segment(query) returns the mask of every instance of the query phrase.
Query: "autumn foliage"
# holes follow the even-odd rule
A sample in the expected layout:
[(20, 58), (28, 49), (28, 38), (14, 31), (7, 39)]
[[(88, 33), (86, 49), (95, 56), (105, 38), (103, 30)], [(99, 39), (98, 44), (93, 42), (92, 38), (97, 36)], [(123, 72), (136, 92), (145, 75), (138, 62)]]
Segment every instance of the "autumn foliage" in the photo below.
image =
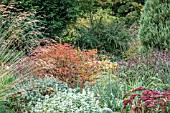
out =
[(91, 77), (97, 73), (97, 72), (94, 68), (95, 63), (92, 63), (97, 60), (97, 50), (94, 49), (94, 50), (83, 51), (79, 50), (68, 44), (56, 44), (58, 45), (44, 46), (45, 47), (41, 46), (37, 47), (34, 51), (32, 51), (31, 55), (29, 58), (32, 63), (36, 67), (34, 73), (33, 72), (34, 75), (39, 77), (48, 76), (53, 76), (58, 79), (62, 81), (66, 82), (72, 87), (79, 86), (84, 87), (86, 81), (93, 81), (94, 77)]

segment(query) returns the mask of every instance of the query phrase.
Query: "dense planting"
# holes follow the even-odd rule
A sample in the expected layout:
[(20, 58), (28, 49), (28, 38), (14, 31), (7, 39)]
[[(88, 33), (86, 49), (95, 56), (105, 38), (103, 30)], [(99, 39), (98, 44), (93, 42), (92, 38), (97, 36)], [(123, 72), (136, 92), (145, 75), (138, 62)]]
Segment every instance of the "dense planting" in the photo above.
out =
[[(168, 25), (169, 19), (169, 0), (42, 0), (0, 0), (0, 113), (170, 113), (170, 65), (169, 38), (169, 29)], [(141, 22), (139, 19), (141, 14)]]

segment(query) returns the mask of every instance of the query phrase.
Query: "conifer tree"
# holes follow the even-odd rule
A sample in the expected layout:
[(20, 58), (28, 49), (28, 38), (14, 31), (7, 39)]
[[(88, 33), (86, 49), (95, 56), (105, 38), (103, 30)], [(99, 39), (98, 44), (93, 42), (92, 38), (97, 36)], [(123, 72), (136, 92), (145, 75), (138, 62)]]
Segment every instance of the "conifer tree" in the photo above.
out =
[(144, 11), (141, 17), (140, 23), (140, 27), (139, 34), (142, 45), (148, 48), (149, 47), (161, 49), (165, 49), (166, 48), (170, 49), (170, 0), (147, 0), (144, 7)]

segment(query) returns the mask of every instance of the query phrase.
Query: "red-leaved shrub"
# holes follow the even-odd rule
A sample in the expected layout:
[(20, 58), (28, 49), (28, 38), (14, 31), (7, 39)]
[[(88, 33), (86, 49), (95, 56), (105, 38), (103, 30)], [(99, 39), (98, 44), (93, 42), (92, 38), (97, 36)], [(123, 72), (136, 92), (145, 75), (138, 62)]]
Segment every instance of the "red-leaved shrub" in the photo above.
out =
[(70, 87), (74, 87), (77, 85), (81, 86), (79, 87), (84, 87), (86, 81), (93, 81), (94, 78), (92, 76), (96, 74), (97, 72), (96, 68), (95, 70), (94, 68), (95, 63), (92, 63), (92, 62), (97, 60), (97, 50), (93, 49), (95, 50), (82, 51), (78, 49), (76, 49), (72, 46), (68, 44), (56, 44), (58, 45), (44, 46), (45, 47), (41, 46), (37, 47), (31, 54), (32, 54), (29, 58), (36, 68), (36, 69), (33, 74), (36, 76), (40, 77), (47, 76), (53, 76), (60, 80), (68, 83)]
[(150, 113), (154, 111), (154, 113), (163, 112), (169, 112), (170, 108), (170, 92), (168, 91), (160, 92), (148, 89), (142, 88), (144, 87), (141, 87), (134, 89), (130, 92), (125, 94), (124, 97), (125, 98), (126, 98), (123, 102), (124, 105), (122, 109), (122, 113), (124, 112), (124, 111), (127, 107), (127, 105), (130, 105), (131, 112), (134, 113)]

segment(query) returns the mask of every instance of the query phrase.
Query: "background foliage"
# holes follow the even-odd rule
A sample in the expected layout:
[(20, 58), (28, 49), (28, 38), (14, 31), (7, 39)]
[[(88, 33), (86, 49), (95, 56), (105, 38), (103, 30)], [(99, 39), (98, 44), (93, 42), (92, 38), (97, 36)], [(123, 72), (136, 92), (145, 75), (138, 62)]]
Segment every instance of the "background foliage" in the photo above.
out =
[[(169, 10), (162, 12), (161, 8), (165, 9), (169, 7), (169, 0), (147, 0), (144, 9), (143, 7), (145, 0), (33, 0), (0, 0), (0, 90), (0, 112), (11, 112), (15, 111), (20, 113), (27, 112), (83, 112), (95, 113), (98, 112), (121, 112), (121, 108), (127, 112), (140, 112), (141, 102), (150, 106), (145, 106), (146, 113), (154, 109), (158, 110), (158, 106), (168, 108), (170, 85), (169, 72), (170, 74), (170, 56), (167, 45), (169, 45), (169, 28), (168, 26)], [(166, 93), (166, 103), (162, 106), (162, 98), (157, 98), (163, 95), (157, 95), (161, 92)], [(18, 77), (15, 87), (11, 90), (11, 86), (15, 77)], [(144, 50), (151, 46), (159, 50), (152, 50), (148, 48), (148, 52)], [(149, 89), (141, 93), (137, 92), (142, 89)], [(26, 53), (24, 57), (19, 57), (23, 52)], [(141, 22), (139, 20), (142, 13)], [(129, 98), (125, 98), (128, 94)], [(134, 107), (140, 109), (133, 109)], [(155, 96), (154, 98), (150, 94)], [(160, 32), (156, 31), (163, 30)]]
[(36, 11), (36, 19), (38, 19), (42, 21), (43, 22), (43, 26), (48, 29), (44, 31), (46, 35), (51, 37), (54, 36), (58, 35), (58, 37), (64, 28), (65, 30), (66, 25), (67, 25), (75, 21), (77, 17), (76, 13), (74, 9), (76, 5), (76, 0), (18, 0), (15, 6), (18, 8), (25, 9), (23, 10), (28, 11), (32, 10)]

